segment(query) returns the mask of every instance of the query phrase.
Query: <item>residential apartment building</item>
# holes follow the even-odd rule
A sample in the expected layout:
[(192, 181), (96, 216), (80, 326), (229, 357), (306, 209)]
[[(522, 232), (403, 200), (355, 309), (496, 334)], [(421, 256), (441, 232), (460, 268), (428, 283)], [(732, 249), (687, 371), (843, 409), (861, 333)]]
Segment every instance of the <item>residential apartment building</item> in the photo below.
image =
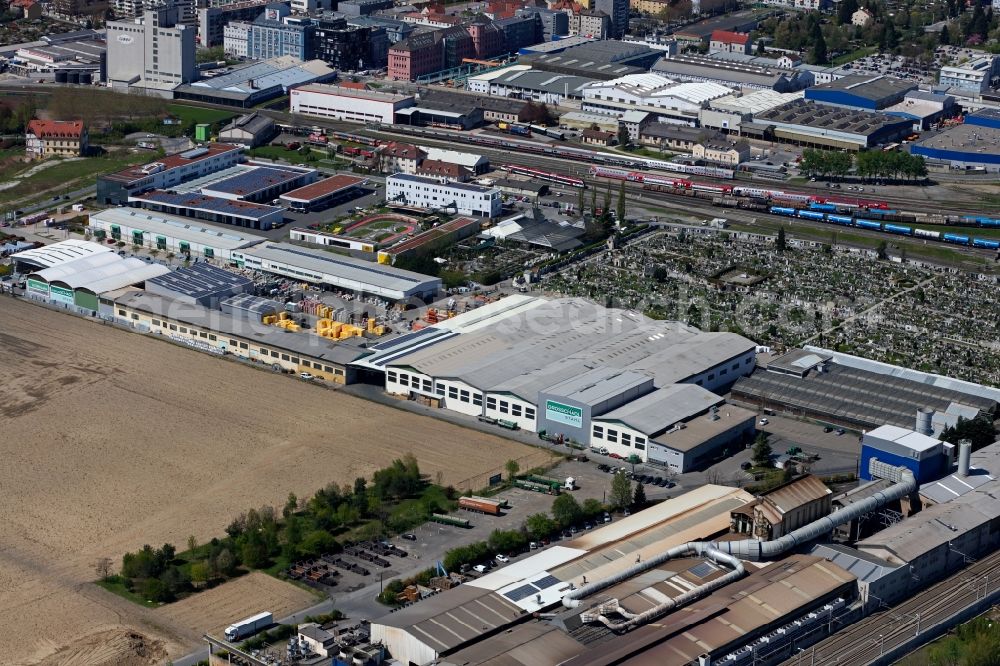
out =
[(378, 154), (380, 171), (389, 174), (401, 173), (408, 174), (415, 174), (417, 167), (426, 155), (419, 147), (413, 144), (398, 142), (391, 142), (379, 148)]
[(626, 33), (628, 28), (629, 6), (629, 0), (594, 0), (592, 8), (598, 11), (602, 11), (610, 17), (610, 38), (617, 39), (621, 39)]
[(595, 10), (581, 10), (579, 13), (574, 15), (572, 32), (576, 34), (594, 38), (596, 40), (603, 40), (608, 39), (611, 33), (611, 20), (609, 15), (603, 11)]
[(564, 11), (555, 11), (540, 7), (525, 7), (518, 10), (516, 15), (520, 16), (537, 15), (541, 21), (542, 29), (542, 41), (551, 41), (555, 38), (569, 35), (570, 29), (570, 17), (568, 13)]
[(234, 21), (252, 22), (264, 12), (266, 5), (271, 4), (270, 0), (243, 0), (245, 1), (214, 7), (204, 7), (198, 9), (198, 37), (200, 46), (208, 48), (223, 44), (224, 40), (224, 32), (226, 25)]
[(240, 21), (235, 21), (226, 25), (223, 30), (223, 48), (225, 54), (239, 58), (248, 58), (248, 48), (249, 36), (252, 24), (248, 22)]
[(170, 90), (179, 85), (197, 80), (197, 69), (195, 60), (196, 42), (196, 27), (177, 24), (178, 10), (174, 7), (162, 7), (155, 10), (147, 10), (141, 18), (128, 21), (112, 21), (107, 23), (107, 80), (112, 87), (133, 87), (158, 90)]
[(78, 157), (86, 154), (88, 146), (88, 131), (82, 121), (55, 121), (34, 119), (29, 122), (26, 129), (26, 156), (37, 159), (53, 156)]

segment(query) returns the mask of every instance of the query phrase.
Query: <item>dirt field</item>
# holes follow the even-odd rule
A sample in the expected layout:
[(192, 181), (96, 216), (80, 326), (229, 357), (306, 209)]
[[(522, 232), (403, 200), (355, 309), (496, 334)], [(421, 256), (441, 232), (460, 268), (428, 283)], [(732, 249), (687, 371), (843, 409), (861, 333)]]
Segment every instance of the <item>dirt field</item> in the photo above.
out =
[[(173, 658), (185, 654), (204, 632), (261, 609), (261, 602), (294, 605), (299, 590), (273, 580), (256, 591), (256, 576), (238, 584), (247, 596), (230, 598), (228, 585), (219, 591), (218, 608), (210, 608), (208, 595), (173, 608), (146, 610), (92, 585), (95, 559), (106, 556), (119, 563), (123, 551), (168, 541), (182, 547), (192, 533), (200, 542), (220, 533), (234, 516), (252, 506), (281, 505), (290, 491), (302, 497), (332, 481), (348, 483), (411, 450), (432, 479), (440, 471), (446, 484), (456, 482), (535, 451), (518, 443), (314, 387), (307, 384), (4, 297), (0, 301), (0, 413), (4, 433), (0, 445), (0, 488), (4, 512), (0, 533), (0, 663), (36, 663), (96, 632), (111, 632), (117, 645), (137, 644), (152, 657), (134, 663), (156, 662), (158, 640)], [(98, 663), (105, 656), (73, 652), (72, 659)]]

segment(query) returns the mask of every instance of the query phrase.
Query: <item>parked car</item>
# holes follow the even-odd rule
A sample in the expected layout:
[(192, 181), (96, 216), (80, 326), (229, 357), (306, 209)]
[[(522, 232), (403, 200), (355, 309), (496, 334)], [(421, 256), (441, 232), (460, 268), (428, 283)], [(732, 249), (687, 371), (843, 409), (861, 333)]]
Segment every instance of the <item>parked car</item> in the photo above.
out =
[(840, 436), (844, 434), (845, 434), (846, 431), (842, 428), (838, 428), (836, 431), (836, 435)]
[(510, 561), (509, 557), (503, 554), (497, 554), (496, 557), (496, 561), (502, 563), (507, 563)]
[(540, 548), (539, 543), (534, 541), (531, 541), (528, 546), (530, 551), (531, 550), (535, 550)]
[(416, 541), (417, 539), (416, 535), (409, 533), (405, 533), (401, 535), (401, 538), (411, 541)]
[(485, 574), (487, 570), (487, 569), (486, 565), (482, 564), (478, 564), (473, 567), (473, 570), (481, 574)]
[(585, 530), (589, 530), (593, 529), (594, 525), (590, 522), (585, 522), (583, 526)]
[(770, 421), (766, 418), (761, 418), (759, 421), (759, 425), (764, 426), (768, 425)]
[(746, 461), (742, 463), (741, 462), (740, 468), (745, 471), (749, 470), (752, 468), (752, 464), (750, 461)]
[(598, 470), (604, 472), (608, 472), (610, 469), (609, 465), (602, 463), (597, 466)]
[(609, 513), (605, 512), (602, 517), (602, 522), (607, 523), (611, 522), (613, 520), (612, 519)]
[(613, 452), (608, 454), (609, 457), (613, 459), (622, 459), (622, 456), (616, 453)]
[(309, 381), (310, 381), (316, 378), (310, 373), (306, 372), (302, 372), (299, 376), (302, 380)]
[(828, 433), (832, 431), (832, 427), (828, 426), (824, 426), (823, 431), (824, 433)]

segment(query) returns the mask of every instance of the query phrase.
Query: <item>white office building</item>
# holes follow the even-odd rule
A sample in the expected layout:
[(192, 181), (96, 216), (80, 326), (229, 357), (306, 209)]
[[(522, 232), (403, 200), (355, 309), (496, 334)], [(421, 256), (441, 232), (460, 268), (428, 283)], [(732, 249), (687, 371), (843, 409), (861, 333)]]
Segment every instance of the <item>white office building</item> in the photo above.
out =
[(457, 182), (443, 183), (433, 178), (428, 178), (398, 173), (386, 179), (386, 201), (410, 207), (426, 209), (454, 209), (455, 214), (491, 218), (500, 216), (502, 207), (501, 189)]
[(225, 25), (223, 29), (223, 44), (224, 52), (228, 55), (240, 58), (248, 58), (248, 46), (251, 23), (244, 21), (234, 21)]
[(341, 87), (333, 85), (311, 84), (292, 89), (290, 97), (290, 111), (294, 113), (368, 123), (373, 122), (394, 123), (396, 111), (415, 105), (413, 96)]
[(939, 85), (958, 89), (963, 91), (980, 94), (989, 91), (993, 79), (1000, 70), (1000, 57), (993, 55), (986, 55), (974, 59), (962, 65), (941, 67)]
[(179, 85), (194, 81), (197, 77), (195, 37), (197, 30), (194, 26), (179, 24), (179, 8), (163, 6), (154, 10), (147, 10), (141, 18), (125, 21), (112, 21), (107, 23), (107, 79), (110, 86), (116, 88), (143, 88), (149, 90), (168, 91)]

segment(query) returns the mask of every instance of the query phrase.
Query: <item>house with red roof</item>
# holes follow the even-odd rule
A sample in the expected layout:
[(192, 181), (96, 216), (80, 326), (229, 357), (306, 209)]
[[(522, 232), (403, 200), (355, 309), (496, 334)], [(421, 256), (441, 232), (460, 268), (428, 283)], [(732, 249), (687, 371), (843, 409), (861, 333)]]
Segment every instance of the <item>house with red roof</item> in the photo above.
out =
[(20, 18), (27, 20), (33, 20), (41, 18), (42, 12), (42, 8), (41, 4), (35, 0), (12, 0), (9, 6), (11, 11), (20, 14)]
[(78, 157), (86, 154), (89, 143), (88, 133), (85, 124), (81, 121), (57, 121), (32, 119), (28, 124), (26, 131), (26, 154), (32, 158), (44, 158), (52, 156), (61, 156)]
[(714, 30), (710, 37), (710, 52), (719, 51), (737, 53), (750, 54), (752, 49), (752, 43), (749, 34), (720, 30)]

